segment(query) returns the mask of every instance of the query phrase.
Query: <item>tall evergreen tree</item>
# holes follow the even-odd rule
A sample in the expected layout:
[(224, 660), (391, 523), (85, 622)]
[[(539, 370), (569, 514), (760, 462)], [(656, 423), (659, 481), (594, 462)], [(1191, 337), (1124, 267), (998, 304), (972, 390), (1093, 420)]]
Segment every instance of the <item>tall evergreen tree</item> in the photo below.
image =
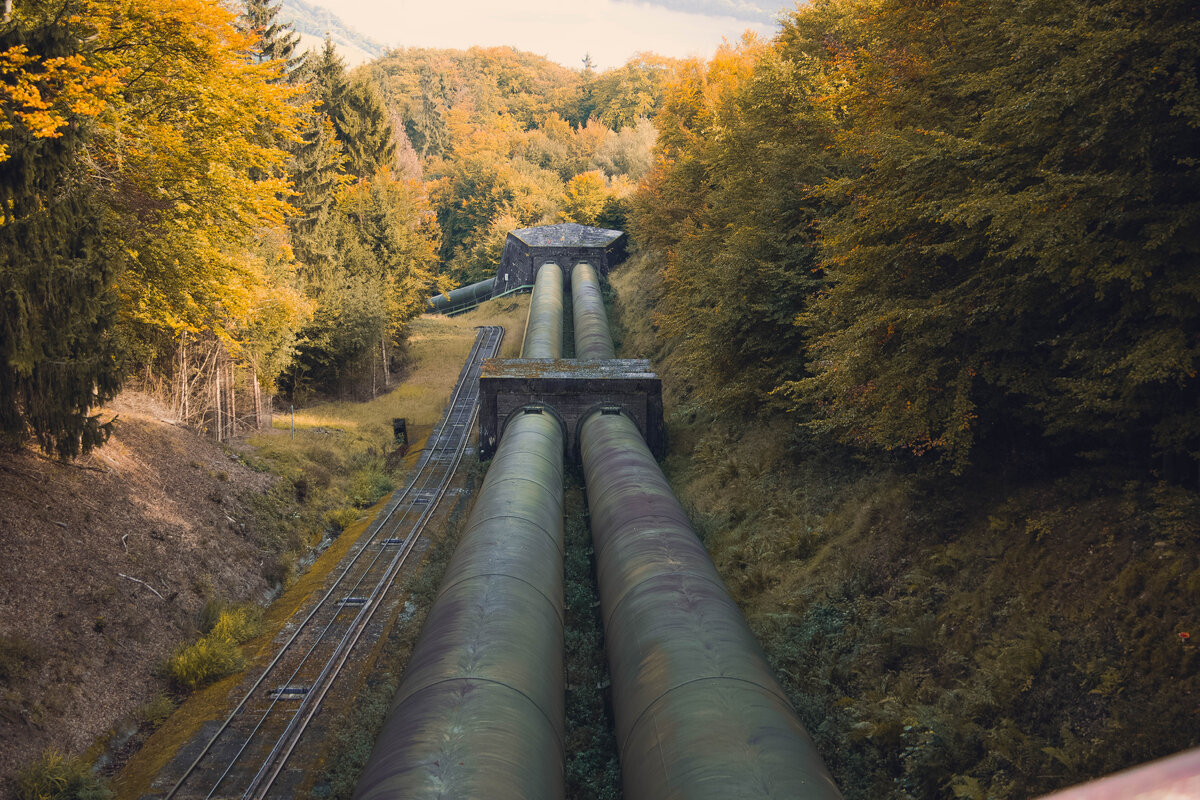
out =
[(360, 178), (370, 177), (381, 168), (392, 169), (395, 163), (396, 148), (391, 121), (378, 93), (371, 84), (360, 80), (353, 80), (342, 93), (331, 118), (348, 157), (348, 172)]
[[(5, 104), (3, 142), (7, 158), (0, 160), (0, 444), (19, 447), (31, 433), (43, 450), (70, 458), (104, 441), (108, 431), (88, 410), (112, 397), (120, 384), (112, 330), (116, 309), (115, 283), (120, 255), (105, 246), (106, 221), (84, 179), (79, 156), (87, 134), (77, 116), (54, 137), (38, 136)], [(0, 35), (0, 52), (23, 45), (35, 59), (70, 58), (83, 44), (63, 21), (29, 24), (19, 18), (7, 21)]]
[(418, 76), (420, 104), (413, 115), (413, 119), (406, 121), (406, 130), (413, 145), (418, 151), (422, 159), (441, 155), (446, 148), (449, 134), (443, 111), (445, 104), (445, 83), (442, 75), (433, 71), (428, 64), (422, 64), (419, 69)]
[(280, 23), (275, 20), (281, 7), (270, 0), (243, 0), (244, 8), (239, 21), (243, 29), (253, 33), (256, 38), (254, 49), (258, 61), (283, 61), (285, 74), (293, 74), (304, 62), (306, 54), (295, 55), (300, 39), (299, 34), (294, 31), (291, 23)]

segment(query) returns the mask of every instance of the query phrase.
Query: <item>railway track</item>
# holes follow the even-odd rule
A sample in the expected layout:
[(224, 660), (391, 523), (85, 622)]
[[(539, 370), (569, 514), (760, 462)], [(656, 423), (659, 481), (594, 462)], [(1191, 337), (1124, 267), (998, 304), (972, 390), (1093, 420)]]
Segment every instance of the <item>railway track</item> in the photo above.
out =
[(479, 374), (483, 359), (497, 355), (503, 336), (503, 327), (480, 327), (442, 419), (434, 429), (405, 489), (396, 491), (377, 519), (347, 555), (334, 582), (303, 619), (293, 623), (277, 654), (246, 690), (234, 709), (212, 733), (163, 798), (240, 798), (254, 800), (266, 797), (374, 617), (383, 605), (385, 596), (440, 502), (466, 450), (469, 434), (478, 413)]

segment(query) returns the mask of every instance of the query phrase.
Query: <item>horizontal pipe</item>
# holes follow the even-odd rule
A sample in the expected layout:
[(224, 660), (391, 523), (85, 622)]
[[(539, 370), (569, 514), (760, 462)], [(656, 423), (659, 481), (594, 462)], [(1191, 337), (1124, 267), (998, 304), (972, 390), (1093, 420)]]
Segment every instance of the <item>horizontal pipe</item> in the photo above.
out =
[(575, 351), (577, 359), (614, 359), (616, 356), (598, 276), (595, 270), (588, 263), (579, 263), (573, 269), (571, 279), (572, 301)]
[(544, 414), (524, 414), (511, 421), (471, 510), (465, 528), (414, 650), (388, 717), (356, 789), (355, 800), (470, 798), (493, 800), (561, 800), (564, 796), (563, 556), (562, 500), (564, 443), (560, 423)]
[(581, 445), (612, 688), (615, 723), (626, 800), (723, 800), (730, 797), (776, 798), (790, 800), (832, 800), (841, 796), (768, 665), (765, 656), (696, 535), (634, 423), (624, 414), (594, 413), (581, 425)]
[(542, 265), (536, 277), (521, 352), (521, 358), (543, 358), (556, 359), (561, 357), (563, 332), (563, 275), (560, 267), (552, 262)]
[(452, 290), (429, 298), (429, 304), (434, 311), (439, 312), (450, 310), (463, 303), (477, 303), (490, 298), (494, 289), (495, 277)]

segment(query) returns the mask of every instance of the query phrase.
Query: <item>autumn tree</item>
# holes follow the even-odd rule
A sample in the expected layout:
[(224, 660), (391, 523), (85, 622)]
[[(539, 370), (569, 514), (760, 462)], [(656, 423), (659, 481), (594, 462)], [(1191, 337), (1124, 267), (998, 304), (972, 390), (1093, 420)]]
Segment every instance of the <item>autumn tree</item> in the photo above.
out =
[[(44, 342), (7, 362), (22, 376), (42, 382), (36, 390), (9, 382), (26, 400), (7, 403), (6, 430), (17, 436), (30, 424), (44, 447), (68, 456), (97, 443), (103, 435), (81, 415), (117, 388), (122, 371), (117, 355), (139, 365), (150, 364), (172, 349), (173, 338), (182, 333), (213, 336), (231, 354), (242, 350), (239, 331), (269, 305), (269, 318), (293, 329), (304, 312), (302, 298), (252, 255), (263, 232), (282, 225), (285, 153), (277, 146), (295, 124), (289, 89), (277, 84), (278, 66), (247, 62), (251, 39), (237, 32), (231, 12), (205, 0), (62, 0), (58, 2), (18, 4), (3, 27), (13, 46), (5, 49), (6, 86), (19, 88), (36, 115), (6, 104), (5, 117), (14, 146), (6, 177), (13, 189), (11, 210), (19, 215), (5, 221), (3, 236), (21, 251), (12, 262), (27, 293), (14, 327)], [(72, 301), (81, 303), (71, 325), (56, 327), (29, 311), (49, 304), (70, 313)], [(57, 405), (51, 430), (48, 415), (30, 412), (35, 402)], [(74, 358), (89, 365), (68, 380)], [(39, 145), (45, 134), (57, 141)]]
[(820, 283), (816, 225), (824, 204), (814, 197), (814, 189), (835, 172), (829, 152), (833, 126), (810, 99), (819, 76), (812, 65), (783, 44), (745, 40), (738, 48), (723, 48), (708, 65), (687, 64), (668, 88), (658, 126), (657, 160), (634, 201), (632, 225), (638, 240), (665, 263), (665, 297), (658, 313), (664, 334), (675, 341), (679, 367), (698, 401), (717, 414), (746, 415), (772, 402), (772, 393), (781, 383), (805, 373), (804, 337), (794, 321)]
[(1196, 282), (1198, 179), (1197, 15), (1191, 4), (1055, 3), (1031, 0), (1013, 5), (979, 0), (950, 7), (879, 3), (858, 35), (840, 42), (838, 85), (828, 101), (846, 113), (844, 147), (863, 159), (861, 171), (830, 185), (827, 196), (847, 204), (825, 224), (825, 264), (832, 284), (807, 317), (819, 371), (794, 387), (824, 410), (817, 424), (852, 442), (939, 454), (961, 469), (981, 440), (1048, 434), (1073, 447), (1119, 446), (1128, 454), (1199, 452), (1200, 291)]

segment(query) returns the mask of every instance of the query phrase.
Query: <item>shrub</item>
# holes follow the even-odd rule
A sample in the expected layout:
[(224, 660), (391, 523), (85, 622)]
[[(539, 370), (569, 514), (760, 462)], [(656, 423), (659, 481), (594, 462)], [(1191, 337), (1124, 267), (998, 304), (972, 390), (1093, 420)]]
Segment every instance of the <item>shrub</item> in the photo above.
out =
[(377, 466), (362, 468), (354, 473), (349, 492), (353, 504), (360, 508), (369, 507), (394, 488), (394, 482)]
[(17, 773), (15, 780), (15, 797), (19, 800), (108, 800), (114, 796), (101, 780), (92, 774), (88, 766), (80, 759), (67, 757), (51, 749), (44, 752), (39, 759), (28, 764)]
[(245, 661), (238, 647), (233, 641), (217, 637), (204, 637), (192, 645), (180, 647), (167, 663), (165, 671), (172, 682), (181, 690), (192, 692), (198, 690), (240, 670), (245, 665)]
[(216, 622), (208, 634), (208, 638), (223, 639), (239, 645), (261, 632), (261, 610), (255, 606), (246, 605), (227, 608), (221, 611)]
[(265, 557), (261, 574), (268, 584), (286, 587), (294, 581), (297, 571), (297, 558), (294, 552), (285, 552), (278, 555), (269, 555)]
[(361, 514), (360, 509), (353, 507), (343, 507), (343, 508), (327, 511), (324, 516), (327, 523), (339, 531), (345, 530), (357, 520)]

